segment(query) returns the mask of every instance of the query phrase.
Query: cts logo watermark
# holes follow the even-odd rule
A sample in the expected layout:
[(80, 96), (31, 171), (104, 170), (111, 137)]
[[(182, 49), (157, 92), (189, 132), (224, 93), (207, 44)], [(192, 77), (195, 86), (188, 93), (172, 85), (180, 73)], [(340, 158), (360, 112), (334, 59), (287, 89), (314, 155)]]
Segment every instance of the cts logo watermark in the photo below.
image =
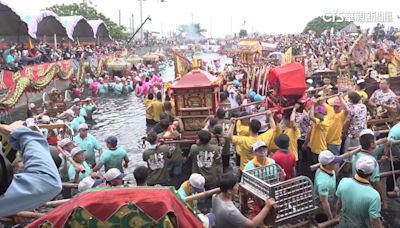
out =
[(369, 23), (383, 23), (387, 22), (388, 23), (393, 22), (393, 14), (392, 12), (388, 12), (380, 11), (372, 12), (358, 11), (350, 12), (335, 10), (336, 11), (331, 11), (324, 14), (323, 13), (322, 19), (326, 22), (342, 22), (346, 21), (350, 22)]
[(343, 12), (339, 11), (330, 11), (332, 12), (328, 12), (324, 14), (323, 13), (322, 19), (326, 22), (344, 22), (345, 20), (345, 16), (344, 18)]

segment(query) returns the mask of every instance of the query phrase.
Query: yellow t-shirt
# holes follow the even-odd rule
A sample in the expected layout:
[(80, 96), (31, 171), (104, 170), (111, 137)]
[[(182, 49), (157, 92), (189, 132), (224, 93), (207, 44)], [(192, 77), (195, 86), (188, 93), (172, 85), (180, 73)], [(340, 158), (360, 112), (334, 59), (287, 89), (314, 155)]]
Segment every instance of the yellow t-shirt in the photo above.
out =
[(342, 133), (344, 124), (346, 119), (346, 115), (344, 111), (338, 112), (340, 113), (335, 113), (333, 107), (329, 105), (324, 105), (327, 110), (327, 115), (324, 121), (326, 121), (326, 122), (328, 126), (328, 131), (326, 139), (326, 143), (329, 144), (337, 145), (341, 145), (342, 139)]
[(240, 171), (241, 169), (242, 171), (246, 164), (254, 158), (254, 154), (252, 148), (253, 145), (259, 140), (258, 137), (246, 136), (232, 136), (232, 141), (236, 146), (236, 151), (240, 156)]
[(266, 145), (270, 145), (274, 138), (274, 131), (273, 131), (270, 129), (268, 130), (264, 133), (259, 135), (258, 138), (259, 140), (263, 141)]
[(249, 126), (242, 125), (240, 121), (241, 120), (237, 121), (236, 126), (237, 135), (242, 136), (249, 136), (250, 134), (249, 130)]
[(301, 136), (301, 133), (299, 128), (297, 126), (295, 131), (293, 128), (287, 128), (284, 130), (284, 134), (288, 135), (289, 139), (289, 151), (294, 153), (297, 162), (298, 160), (298, 140)]
[(368, 94), (363, 90), (358, 90), (357, 92), (360, 96), (363, 103), (366, 103), (368, 100)]
[(144, 103), (146, 110), (146, 119), (151, 119), (149, 120), (153, 119), (154, 113), (153, 115), (153, 110), (151, 109), (147, 109), (150, 105), (152, 101), (153, 100), (151, 100), (146, 97), (144, 101)]
[(310, 145), (311, 151), (315, 154), (319, 154), (323, 151), (327, 149), (326, 136), (327, 138), (328, 128), (328, 124), (324, 121), (320, 121), (319, 119), (315, 118), (315, 123), (313, 123), (311, 132), (310, 141)]
[(276, 129), (274, 133), (273, 131), (273, 135), (271, 140), (269, 144), (268, 145), (268, 149), (271, 150), (275, 150), (279, 149), (275, 143), (274, 141), (275, 137), (280, 136), (278, 135), (282, 134), (282, 128), (280, 124), (276, 124)]
[(152, 101), (150, 105), (153, 113), (153, 120), (157, 122), (161, 121), (160, 120), (160, 115), (163, 111), (163, 104), (162, 102), (158, 100), (153, 100), (155, 101)]

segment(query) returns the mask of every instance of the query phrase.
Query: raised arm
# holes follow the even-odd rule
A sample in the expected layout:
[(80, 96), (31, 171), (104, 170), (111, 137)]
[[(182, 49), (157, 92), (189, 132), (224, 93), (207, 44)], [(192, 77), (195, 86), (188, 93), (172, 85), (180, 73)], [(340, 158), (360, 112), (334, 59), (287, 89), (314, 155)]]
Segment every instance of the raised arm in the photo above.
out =
[(231, 121), (232, 123), (228, 131), (227, 137), (228, 139), (232, 139), (234, 131), (234, 130), (236, 123), (237, 120), (235, 118), (231, 118)]
[(22, 122), (18, 122), (10, 125), (0, 125), (0, 133), (9, 137), (9, 141), (13, 148), (18, 149), (21, 153), (25, 168), (24, 173), (15, 174), (11, 184), (3, 197), (0, 197), (0, 205), (8, 205), (0, 207), (0, 217), (12, 215), (23, 210), (30, 210), (38, 207), (55, 197), (62, 189), (60, 176), (57, 168), (50, 154), (48, 144), (41, 134), (25, 127), (21, 127)]
[(276, 124), (274, 118), (274, 113), (269, 110), (267, 111), (267, 115), (269, 122), (270, 128), (274, 133), (276, 129)]
[(295, 122), (296, 117), (296, 113), (298, 108), (301, 106), (300, 105), (296, 103), (294, 106), (294, 107), (290, 116), (290, 120), (291, 124), (293, 130), (296, 130), (297, 129), (296, 120)]
[(348, 104), (347, 103), (344, 99), (343, 97), (343, 93), (340, 93), (339, 96), (340, 101), (343, 107), (344, 107), (344, 111), (347, 113), (348, 113), (350, 109), (349, 108)]

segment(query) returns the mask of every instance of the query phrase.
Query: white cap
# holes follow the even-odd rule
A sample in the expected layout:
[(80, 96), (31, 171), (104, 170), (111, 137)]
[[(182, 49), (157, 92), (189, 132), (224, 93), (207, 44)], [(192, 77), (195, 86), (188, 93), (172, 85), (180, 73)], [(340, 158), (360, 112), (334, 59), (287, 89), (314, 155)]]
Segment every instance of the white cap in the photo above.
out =
[(202, 192), (206, 189), (204, 189), (205, 179), (203, 176), (197, 173), (194, 173), (190, 175), (189, 181), (190, 185), (194, 188), (196, 192)]
[(41, 119), (42, 122), (45, 123), (50, 123), (50, 117), (46, 115), (43, 115)]
[(72, 149), (70, 153), (72, 157), (73, 157), (78, 154), (82, 152), (84, 152), (84, 150), (78, 147), (76, 147)]
[(78, 126), (78, 130), (85, 129), (85, 130), (89, 129), (88, 125), (86, 123), (82, 123)]
[(312, 84), (313, 83), (313, 79), (307, 79), (306, 82), (308, 84)]
[(29, 127), (36, 125), (35, 124), (35, 119), (33, 118), (27, 118), (25, 121), (25, 122), (28, 128)]
[(29, 106), (30, 109), (32, 109), (36, 107), (37, 106), (33, 103), (30, 103)]
[(60, 119), (59, 119), (54, 123), (59, 124), (64, 124), (64, 121)]
[(115, 179), (118, 178), (122, 179), (122, 178), (126, 176), (126, 174), (121, 173), (119, 169), (116, 168), (113, 168), (109, 169), (104, 175), (104, 179), (105, 177), (106, 181), (110, 181)]
[(359, 79), (359, 81), (358, 79), (356, 83), (359, 84), (364, 83), (366, 81), (363, 79)]
[(66, 114), (72, 117), (74, 116), (74, 111), (71, 109), (69, 109), (65, 111)]
[(80, 99), (79, 98), (75, 98), (73, 101), (73, 103), (81, 102), (80, 101)]
[(366, 135), (369, 134), (375, 136), (375, 133), (370, 129), (365, 129), (361, 131), (360, 136)]
[(308, 88), (307, 91), (309, 91), (314, 90), (314, 86), (313, 88), (312, 86)]
[(267, 145), (262, 141), (256, 141), (258, 142), (254, 143), (252, 147), (253, 147), (253, 152), (254, 152), (260, 148), (263, 147), (267, 148)]
[(91, 176), (87, 176), (89, 177), (86, 177), (80, 181), (78, 186), (78, 190), (81, 192), (93, 187), (93, 186), (95, 182), (95, 181)]
[(74, 142), (69, 138), (65, 138), (63, 139), (59, 142), (59, 145), (62, 147), (64, 147)]
[(366, 155), (368, 156), (363, 156), (358, 159), (356, 163), (356, 170), (362, 171), (365, 174), (372, 174), (375, 168), (375, 163), (374, 159), (370, 156)]
[(323, 151), (319, 154), (318, 159), (319, 163), (321, 163), (323, 165), (329, 165), (333, 163), (339, 163), (343, 160), (339, 157), (334, 155), (331, 151), (327, 150), (326, 150), (324, 151)]

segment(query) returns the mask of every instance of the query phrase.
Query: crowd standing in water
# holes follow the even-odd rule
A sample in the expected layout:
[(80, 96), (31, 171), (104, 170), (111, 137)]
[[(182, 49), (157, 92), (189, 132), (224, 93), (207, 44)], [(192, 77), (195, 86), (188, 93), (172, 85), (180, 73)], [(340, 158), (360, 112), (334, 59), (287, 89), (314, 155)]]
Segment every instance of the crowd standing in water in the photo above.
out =
[[(61, 190), (61, 181), (80, 184), (78, 188), (70, 193), (74, 195), (85, 190), (102, 186), (122, 187), (126, 174), (125, 169), (132, 164), (125, 149), (118, 144), (118, 138), (112, 134), (105, 139), (106, 148), (102, 148), (98, 138), (90, 133), (89, 125), (92, 115), (98, 108), (96, 102), (98, 97), (112, 95), (119, 96), (133, 92), (144, 100), (146, 124), (149, 130), (144, 138), (147, 142), (141, 156), (148, 166), (138, 166), (133, 173), (137, 186), (168, 186), (174, 178), (181, 177), (183, 165), (191, 165), (191, 175), (175, 187), (182, 198), (219, 187), (220, 193), (213, 195), (210, 199), (190, 202), (189, 206), (206, 214), (208, 221), (216, 227), (259, 227), (273, 210), (276, 201), (270, 197), (260, 201), (239, 187), (242, 172), (251, 169), (276, 164), (284, 170), (286, 181), (301, 175), (307, 175), (314, 180), (314, 190), (319, 206), (318, 221), (322, 222), (340, 216), (339, 227), (382, 227), (381, 211), (388, 208), (388, 200), (380, 179), (380, 162), (388, 159), (390, 153), (399, 158), (400, 152), (397, 143), (400, 138), (400, 124), (394, 125), (390, 130), (387, 138), (379, 139), (377, 133), (367, 127), (368, 118), (378, 110), (387, 114), (399, 108), (398, 99), (386, 79), (380, 80), (378, 89), (369, 97), (365, 91), (366, 83), (363, 79), (356, 79), (356, 88), (346, 94), (337, 93), (338, 88), (327, 78), (319, 82), (306, 79), (310, 91), (318, 84), (324, 88), (319, 92), (310, 93), (296, 101), (294, 107), (281, 113), (266, 110), (261, 103), (252, 105), (235, 112), (227, 111), (246, 104), (266, 99), (255, 92), (246, 93), (241, 83), (243, 71), (228, 71), (223, 74), (214, 73), (222, 79), (218, 110), (204, 122), (204, 128), (198, 132), (196, 143), (185, 153), (179, 143), (163, 143), (166, 138), (179, 139), (184, 130), (181, 117), (175, 115), (175, 104), (169, 91), (164, 90), (162, 76), (157, 74), (144, 75), (134, 70), (124, 77), (104, 74), (98, 78), (87, 77), (84, 87), (72, 80), (73, 104), (66, 112), (56, 113), (57, 123), (69, 124), (75, 133), (72, 140), (64, 137), (66, 133), (61, 129), (45, 130), (39, 133), (27, 129), (40, 123), (47, 124), (53, 121), (50, 117), (52, 103), (44, 104), (43, 110), (32, 103), (28, 104), (29, 118), (24, 121), (25, 128), (20, 122), (0, 126), (1, 133), (8, 136), (11, 144), (21, 151), (22, 159), (15, 168), (18, 175), (0, 200), (0, 205), (10, 205), (0, 209), (0, 216), (10, 216), (22, 210), (35, 208), (58, 195)], [(308, 41), (300, 37), (288, 36), (290, 42), (295, 42), (298, 47), (318, 45), (316, 56), (321, 57), (320, 65), (336, 59), (339, 65), (350, 61), (345, 48), (338, 54), (335, 49), (324, 48), (329, 40), (311, 34)], [(352, 164), (347, 177), (342, 178), (338, 184), (338, 165), (344, 162)], [(339, 155), (360, 145), (362, 150), (345, 162)], [(393, 192), (397, 186), (393, 178), (386, 178), (386, 192)], [(261, 111), (267, 111), (265, 115), (249, 118), (242, 118)], [(50, 150), (51, 153), (39, 157), (33, 152)], [(308, 167), (316, 163), (320, 165), (314, 173)], [(89, 90), (90, 97), (83, 99), (83, 90)], [(393, 159), (395, 169), (399, 169), (399, 160)], [(331, 94), (338, 94), (330, 99), (323, 98)], [(62, 156), (55, 155), (57, 150), (63, 151)], [(236, 159), (236, 164), (232, 164), (231, 157)], [(253, 210), (249, 214), (249, 201)], [(392, 44), (391, 52), (397, 47)], [(272, 39), (282, 40), (280, 36)], [(240, 201), (240, 210), (236, 205)]]

